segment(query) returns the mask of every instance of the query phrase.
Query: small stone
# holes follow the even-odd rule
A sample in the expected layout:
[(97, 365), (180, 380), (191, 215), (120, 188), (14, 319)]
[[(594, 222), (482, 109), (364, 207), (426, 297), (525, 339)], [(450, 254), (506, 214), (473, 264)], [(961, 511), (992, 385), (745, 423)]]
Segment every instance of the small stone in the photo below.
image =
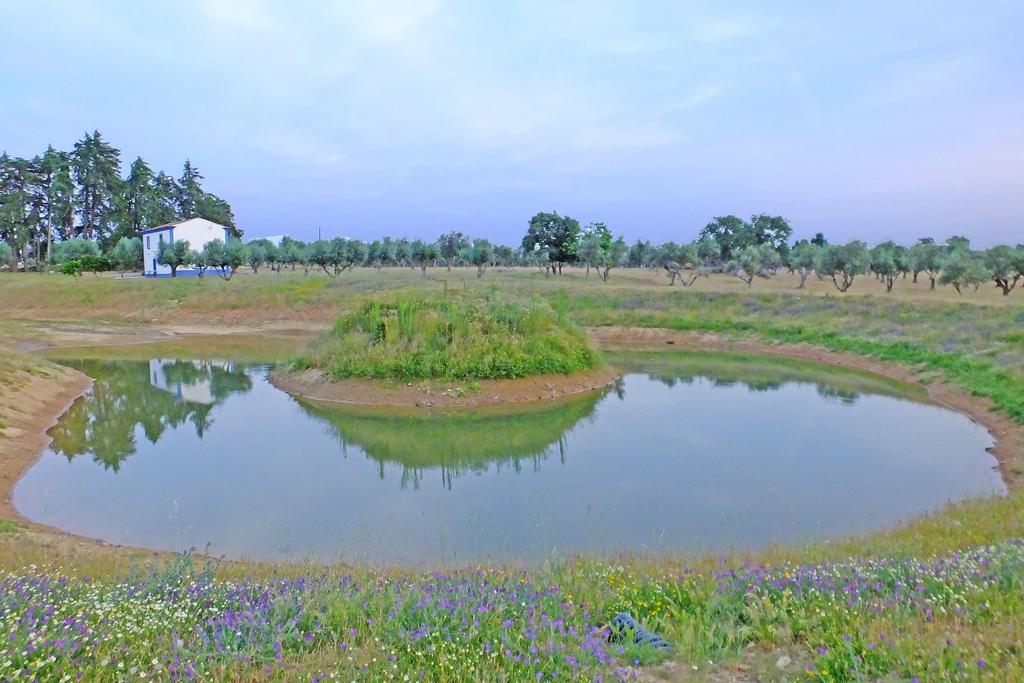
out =
[(776, 663), (776, 668), (783, 669), (787, 667), (791, 664), (791, 658), (785, 655), (781, 655), (778, 659)]

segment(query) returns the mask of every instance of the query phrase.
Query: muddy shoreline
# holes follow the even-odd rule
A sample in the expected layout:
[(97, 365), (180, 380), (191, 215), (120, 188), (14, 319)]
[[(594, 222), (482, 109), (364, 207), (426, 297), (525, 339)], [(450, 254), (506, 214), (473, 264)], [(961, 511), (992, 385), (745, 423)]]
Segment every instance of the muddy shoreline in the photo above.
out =
[(275, 372), (270, 374), (269, 381), (276, 387), (293, 396), (320, 402), (347, 405), (415, 408), (471, 408), (501, 405), (513, 405), (562, 399), (611, 386), (619, 375), (612, 367), (605, 367), (593, 371), (568, 375), (551, 375), (517, 379), (452, 382), (435, 381), (387, 382), (356, 378), (333, 381), (318, 370), (309, 370), (297, 373)]

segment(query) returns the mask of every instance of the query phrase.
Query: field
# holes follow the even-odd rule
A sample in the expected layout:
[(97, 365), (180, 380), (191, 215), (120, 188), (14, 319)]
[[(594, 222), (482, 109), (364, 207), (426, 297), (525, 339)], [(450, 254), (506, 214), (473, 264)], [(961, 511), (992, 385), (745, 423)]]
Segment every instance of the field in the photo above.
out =
[[(160, 342), (169, 351), (222, 343), (256, 356), (286, 355), (296, 342), (328, 330), (339, 314), (352, 312), (371, 294), (412, 287), (429, 296), (466, 284), (544, 300), (605, 347), (718, 349), (814, 356), (881, 371), (917, 383), (982, 420), (996, 433), (1008, 497), (967, 502), (889, 532), (823, 544), (720, 557), (580, 558), (539, 567), (471, 566), (434, 572), (218, 562), (107, 547), (19, 520), (7, 506), (0, 525), (0, 633), (0, 677), (117, 679), (138, 677), (219, 679), (510, 680), (584, 679), (699, 680), (1018, 680), (1024, 678), (1024, 438), (1024, 291), (1005, 297), (992, 287), (964, 294), (899, 280), (892, 294), (867, 277), (843, 295), (823, 280), (797, 291), (795, 276), (753, 281), (753, 287), (723, 275), (700, 279), (692, 288), (671, 287), (657, 271), (614, 270), (608, 283), (574, 268), (560, 278), (522, 269), (476, 277), (475, 269), (437, 270), (365, 269), (335, 277), (294, 273), (240, 274), (232, 280), (77, 278), (29, 274), (0, 276), (0, 445), (7, 449), (33, 427), (46, 406), (25, 403), (25, 396), (70, 387), (76, 378), (33, 352), (56, 346)], [(669, 652), (607, 638), (606, 624), (619, 611), (627, 611), (673, 643)]]

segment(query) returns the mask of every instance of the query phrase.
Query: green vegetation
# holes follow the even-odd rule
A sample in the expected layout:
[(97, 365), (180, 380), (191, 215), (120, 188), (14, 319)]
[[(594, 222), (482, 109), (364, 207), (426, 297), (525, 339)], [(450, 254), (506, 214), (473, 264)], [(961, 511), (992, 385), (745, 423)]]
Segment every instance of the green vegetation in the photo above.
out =
[(454, 290), (446, 288), (440, 295), (409, 291), (368, 300), (351, 313), (341, 316), (312, 359), (297, 360), (298, 367), (320, 367), (335, 379), (354, 377), (385, 379), (439, 378), (444, 379), (504, 379), (550, 374), (568, 374), (597, 367), (600, 358), (587, 344), (584, 334), (542, 299), (527, 300), (500, 294), (496, 291), (484, 294), (472, 289)]
[[(3, 586), (12, 600), (0, 626), (17, 635), (9, 650), (20, 657), (32, 632), (51, 644), (61, 640), (64, 619), (14, 626), (26, 614), (44, 614), (50, 605), (91, 628), (141, 635), (107, 640), (69, 656), (49, 645), (18, 661), (19, 666), (56, 657), (48, 666), (94, 678), (124, 678), (115, 661), (159, 677), (177, 660), (210, 678), (264, 677), (284, 680), (333, 673), (346, 679), (382, 680), (389, 675), (459, 680), (452, 666), (514, 680), (536, 675), (605, 675), (635, 660), (657, 663), (656, 653), (612, 644), (598, 656), (580, 655), (578, 645), (530, 620), (544, 615), (580, 632), (602, 628), (614, 612), (627, 610), (673, 643), (669, 657), (699, 677), (728, 676), (741, 661), (753, 679), (878, 680), (1021, 679), (1020, 633), (1024, 631), (1024, 570), (1018, 538), (1024, 537), (1024, 496), (1010, 476), (1011, 492), (1004, 498), (972, 500), (891, 531), (866, 537), (684, 562), (671, 558), (582, 559), (525, 570), (480, 566), (447, 573), (226, 563), (216, 567), (216, 580), (192, 572), (151, 578), (130, 572), (122, 556), (62, 549), (15, 529), (0, 533), (0, 567), (19, 572)], [(944, 379), (995, 402), (998, 409), (1024, 423), (1024, 313), (1017, 297), (993, 291), (995, 306), (948, 302), (924, 278), (914, 300), (900, 282), (910, 255), (890, 246), (850, 265), (858, 278), (851, 291), (867, 286), (859, 262), (882, 281), (877, 296), (815, 296), (816, 279), (797, 291), (798, 277), (811, 273), (823, 240), (793, 249), (797, 272), (782, 293), (783, 274), (751, 293), (735, 279), (716, 274), (690, 289), (670, 288), (645, 267), (608, 284), (572, 271), (553, 279), (525, 269), (500, 274), (504, 292), (481, 295), (487, 301), (547, 302), (546, 313), (567, 325), (656, 327), (783, 343), (804, 343), (905, 364), (923, 380)], [(25, 320), (49, 319), (46, 324), (138, 322), (329, 321), (341, 306), (363, 324), (374, 319), (366, 307), (370, 299), (420, 301), (427, 321), (443, 320), (433, 302), (444, 300), (441, 283), (408, 269), (391, 268), (385, 275), (368, 269), (342, 279), (285, 272), (236, 278), (228, 289), (214, 279), (122, 283), (114, 279), (69, 279), (7, 275), (0, 277), (0, 310), (8, 337), (29, 338)], [(403, 435), (353, 414), (336, 422), (339, 434), (384, 457), (411, 447)], [(971, 257), (959, 243), (946, 249), (945, 271), (960, 281), (969, 302)], [(49, 581), (22, 567), (46, 561), (77, 577), (88, 571), (98, 578)], [(1009, 290), (1014, 281), (1011, 247), (987, 254), (987, 268), (998, 268)], [(393, 332), (396, 351), (416, 344), (403, 336), (397, 305), (377, 309)], [(225, 625), (265, 596), (258, 625), (229, 630)], [(326, 351), (352, 333), (366, 347), (373, 326), (332, 332), (318, 351)], [(457, 265), (471, 243), (454, 234), (439, 258)], [(559, 645), (534, 664), (530, 648), (538, 637)], [(657, 247), (631, 248), (629, 258), (654, 262)], [(240, 632), (245, 636), (222, 650), (216, 636)], [(477, 280), (474, 268), (446, 276), (455, 282)], [(174, 630), (188, 635), (174, 652), (169, 636)], [(491, 658), (484, 647), (496, 641), (508, 649)], [(892, 295), (884, 295), (894, 265), (899, 273)], [(301, 575), (325, 578), (300, 584), (282, 579)], [(9, 356), (12, 373), (24, 364), (20, 356)], [(689, 355), (696, 370), (711, 359)], [(424, 445), (422, 465), (437, 461)], [(767, 366), (756, 381), (774, 381)], [(629, 365), (629, 355), (615, 355), (614, 362)], [(453, 468), (471, 470), (473, 463), (459, 462)], [(735, 285), (738, 291), (702, 291)], [(864, 376), (865, 389), (878, 379)]]

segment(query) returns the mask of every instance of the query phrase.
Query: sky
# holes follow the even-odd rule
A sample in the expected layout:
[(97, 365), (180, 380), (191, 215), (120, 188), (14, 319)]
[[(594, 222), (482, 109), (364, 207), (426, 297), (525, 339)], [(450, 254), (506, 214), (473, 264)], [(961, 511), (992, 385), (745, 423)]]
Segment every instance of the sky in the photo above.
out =
[(452, 229), (517, 245), (533, 213), (554, 210), (586, 222), (603, 221), (628, 239), (689, 241), (715, 215), (769, 213), (788, 217), (798, 238), (823, 231), (831, 241), (970, 237), (977, 246), (1024, 240), (1024, 1), (928, 2), (655, 2), (466, 2), (438, 0), (325, 2), (241, 0), (184, 0), (157, 3), (0, 0), (0, 148), (21, 157), (41, 153), (49, 143), (66, 150), (87, 130), (99, 129), (122, 152), (125, 166), (137, 156), (177, 176), (186, 156), (205, 174), (205, 188), (229, 200), (246, 235), (345, 236), (371, 239), (381, 235), (431, 237)]

